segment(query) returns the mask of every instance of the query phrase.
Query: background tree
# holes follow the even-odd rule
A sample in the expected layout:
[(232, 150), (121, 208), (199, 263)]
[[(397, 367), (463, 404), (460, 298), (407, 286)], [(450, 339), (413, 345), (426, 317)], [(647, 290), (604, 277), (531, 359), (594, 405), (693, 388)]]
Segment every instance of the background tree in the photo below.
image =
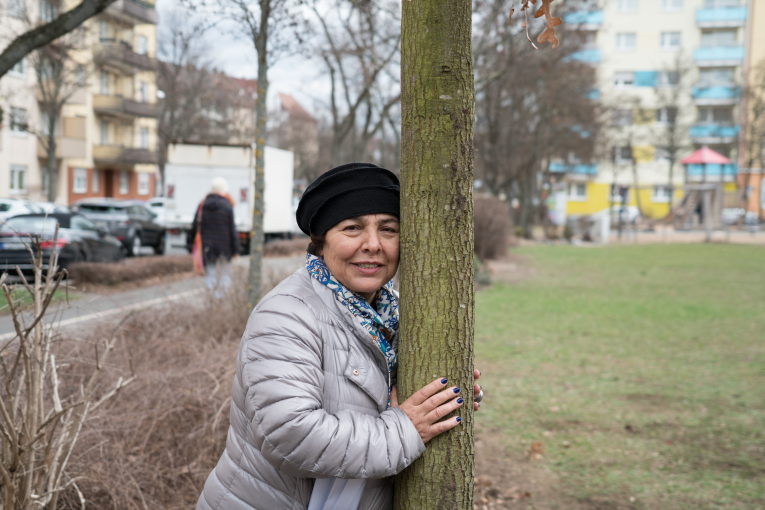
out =
[[(436, 377), (449, 377), (450, 383), (465, 389), (465, 397), (469, 399), (469, 389), (473, 387), (474, 284), (473, 259), (473, 134), (475, 107), (471, 42), (471, 3), (457, 0), (419, 0), (403, 3), (402, 24), (402, 101), (401, 284), (401, 312), (398, 381), (400, 399), (405, 399)], [(396, 477), (395, 509), (473, 509), (474, 447), (473, 411), (469, 403), (459, 410), (463, 423), (457, 428), (430, 441), (423, 455)]]
[(763, 195), (762, 190), (765, 177), (765, 61), (762, 61), (753, 72), (754, 78), (743, 91), (745, 101), (742, 106), (745, 110), (746, 122), (744, 122), (744, 130), (742, 134), (743, 162), (747, 170), (744, 174), (744, 181), (742, 187), (742, 206), (744, 210), (748, 210), (752, 190), (750, 190), (751, 175), (755, 164), (759, 166), (760, 175), (759, 186), (757, 191), (758, 215), (758, 222), (762, 220)]
[(394, 139), (398, 136), (396, 123), (389, 122), (400, 102), (399, 63), (401, 34), (399, 14), (400, 4), (394, 1), (370, 2), (348, 2), (344, 0), (336, 0), (330, 3), (315, 1), (310, 4), (312, 28), (317, 35), (317, 48), (315, 53), (323, 64), (330, 83), (330, 92), (327, 105), (330, 114), (332, 132), (331, 159), (333, 167), (345, 161), (371, 160), (375, 148), (371, 147), (373, 138), (380, 137), (374, 145), (385, 145), (384, 141), (392, 128)]

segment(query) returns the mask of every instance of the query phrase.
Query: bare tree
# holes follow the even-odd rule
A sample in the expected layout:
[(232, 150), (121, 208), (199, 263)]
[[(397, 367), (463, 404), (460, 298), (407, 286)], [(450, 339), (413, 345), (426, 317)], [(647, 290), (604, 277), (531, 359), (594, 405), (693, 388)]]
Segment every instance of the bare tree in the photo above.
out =
[[(35, 134), (46, 153), (46, 166), (44, 171), (48, 178), (47, 199), (52, 202), (56, 201), (58, 189), (59, 166), (57, 156), (57, 136), (63, 108), (76, 92), (87, 85), (88, 67), (71, 58), (72, 52), (80, 48), (79, 41), (72, 37), (68, 37), (37, 50), (33, 55), (32, 60), (37, 82), (41, 116), (39, 129), (29, 125), (27, 129)], [(75, 32), (69, 36), (81, 36), (85, 34)]]
[(742, 105), (745, 111), (744, 131), (741, 138), (745, 166), (747, 170), (744, 174), (744, 182), (742, 188), (742, 202), (744, 210), (748, 210), (750, 198), (750, 191), (751, 173), (756, 163), (759, 167), (760, 171), (759, 188), (757, 192), (758, 214), (758, 222), (762, 217), (763, 195), (762, 190), (765, 177), (765, 60), (757, 65), (754, 79), (744, 90), (744, 101)]
[(348, 2), (344, 0), (336, 0), (330, 3), (315, 1), (310, 4), (314, 25), (320, 41), (316, 53), (325, 67), (330, 83), (330, 93), (328, 105), (332, 123), (332, 162), (335, 166), (346, 160), (370, 159), (370, 143), (374, 137), (386, 134), (386, 124), (388, 130), (393, 129), (394, 137), (398, 137), (397, 124), (389, 121), (400, 102), (399, 65), (401, 35), (400, 30), (400, 4), (395, 1), (373, 2)]
[(688, 117), (687, 113), (692, 105), (688, 104), (688, 97), (686, 83), (690, 76), (692, 68), (682, 54), (678, 54), (674, 62), (659, 73), (655, 87), (656, 102), (658, 121), (663, 128), (655, 130), (654, 145), (664, 151), (669, 165), (668, 172), (669, 206), (668, 214), (672, 214), (672, 205), (674, 197), (674, 170), (681, 152), (688, 148), (688, 134), (689, 126), (683, 123), (683, 119)]
[(0, 347), (0, 363), (3, 373), (0, 389), (0, 432), (3, 438), (0, 448), (0, 473), (3, 482), (0, 488), (4, 510), (18, 510), (35, 508), (55, 510), (60, 493), (69, 487), (76, 489), (83, 507), (85, 502), (77, 486), (78, 477), (67, 471), (67, 467), (87, 415), (112, 397), (136, 378), (134, 374), (126, 379), (120, 378), (110, 390), (104, 391), (97, 384), (106, 362), (116, 343), (116, 336), (96, 345), (96, 362), (90, 373), (80, 380), (68, 381), (70, 389), (63, 388), (56, 359), (53, 329), (46, 323), (45, 314), (66, 272), (59, 271), (57, 250), (51, 250), (46, 261), (41, 242), (56, 244), (58, 239), (58, 224), (52, 239), (36, 236), (27, 247), (33, 260), (34, 279), (30, 284), (20, 269), (15, 267), (24, 287), (32, 297), (33, 312), (31, 318), (22, 313), (13, 286), (6, 284), (7, 274), (3, 274), (0, 280), (12, 316), (16, 336)]
[(4, 75), (29, 53), (50, 43), (69, 32), (73, 31), (89, 18), (105, 10), (114, 0), (82, 0), (77, 6), (46, 23), (41, 23), (19, 35), (0, 53), (0, 78)]

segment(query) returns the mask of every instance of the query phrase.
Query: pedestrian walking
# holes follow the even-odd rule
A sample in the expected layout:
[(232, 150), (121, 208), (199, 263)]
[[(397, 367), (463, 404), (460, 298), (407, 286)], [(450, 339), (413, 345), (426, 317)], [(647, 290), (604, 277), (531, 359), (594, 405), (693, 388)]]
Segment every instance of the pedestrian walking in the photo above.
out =
[(442, 374), (401, 404), (397, 398), (398, 296), (391, 281), (399, 265), (399, 180), (392, 172), (370, 164), (354, 163), (334, 168), (314, 181), (304, 192), (297, 210), (297, 224), (311, 239), (305, 264), (265, 296), (253, 310), (241, 341), (232, 390), (229, 433), (224, 453), (207, 480), (196, 510), (389, 510), (393, 508), (393, 477), (421, 455), (432, 438), (461, 424), (459, 415), (443, 419), (464, 405), (463, 397), (477, 410), (483, 395), (479, 384), (464, 391), (448, 384), (449, 374)]
[(206, 285), (216, 298), (223, 298), (231, 283), (231, 260), (239, 257), (240, 245), (234, 220), (233, 201), (228, 194), (228, 185), (225, 179), (219, 177), (212, 180), (210, 192), (199, 205), (191, 227), (190, 235), (193, 240), (192, 254), (196, 271), (205, 275)]

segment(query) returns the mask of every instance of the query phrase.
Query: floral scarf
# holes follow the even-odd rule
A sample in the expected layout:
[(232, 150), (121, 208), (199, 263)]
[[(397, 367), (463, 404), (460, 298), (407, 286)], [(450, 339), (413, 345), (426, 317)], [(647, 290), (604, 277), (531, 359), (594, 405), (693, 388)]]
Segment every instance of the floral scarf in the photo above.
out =
[(399, 317), (398, 300), (392, 290), (392, 280), (385, 284), (379, 291), (374, 304), (374, 308), (361, 296), (349, 290), (334, 277), (325, 264), (323, 258), (307, 254), (306, 266), (310, 275), (334, 292), (335, 298), (350, 311), (358, 324), (370, 334), (376, 347), (380, 349), (386, 360), (389, 372), (397, 366), (396, 354), (391, 346), (390, 341), (394, 333), (398, 329)]

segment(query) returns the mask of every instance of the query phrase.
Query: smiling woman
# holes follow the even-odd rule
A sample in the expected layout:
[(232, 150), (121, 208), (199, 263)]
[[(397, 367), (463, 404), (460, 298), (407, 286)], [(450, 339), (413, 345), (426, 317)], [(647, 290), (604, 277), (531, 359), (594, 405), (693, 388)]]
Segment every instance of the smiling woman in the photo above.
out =
[[(311, 237), (305, 265), (263, 298), (251, 315), (241, 343), (232, 393), (231, 424), (225, 452), (207, 482), (196, 509), (227, 509), (390, 510), (393, 506), (393, 477), (421, 455), (430, 439), (461, 424), (461, 416), (441, 419), (464, 405), (461, 389), (448, 385), (448, 373), (440, 376), (399, 405), (396, 391), (399, 318), (398, 298), (391, 281), (399, 265), (399, 180), (392, 172), (369, 164), (352, 163), (328, 171), (307, 188), (297, 210), (298, 226)], [(480, 393), (478, 384), (469, 393)]]

